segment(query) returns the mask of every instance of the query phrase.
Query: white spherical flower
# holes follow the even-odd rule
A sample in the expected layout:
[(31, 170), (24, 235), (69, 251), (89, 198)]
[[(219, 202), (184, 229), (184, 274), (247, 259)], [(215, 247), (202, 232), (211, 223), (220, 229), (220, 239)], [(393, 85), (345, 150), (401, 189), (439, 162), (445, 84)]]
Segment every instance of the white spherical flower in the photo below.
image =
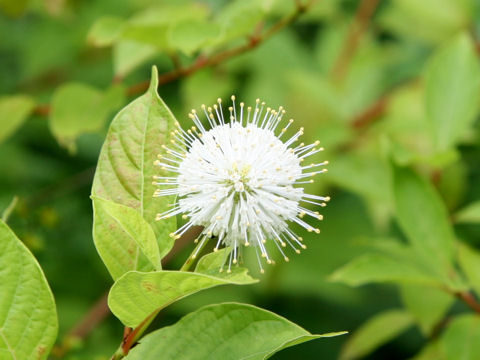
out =
[(228, 270), (237, 263), (241, 246), (253, 246), (257, 252), (260, 268), (263, 273), (261, 258), (265, 258), (268, 264), (273, 262), (265, 248), (266, 241), (273, 241), (286, 261), (289, 261), (283, 249), (288, 245), (298, 253), (300, 248), (306, 248), (302, 241), (288, 226), (288, 222), (295, 222), (309, 231), (321, 232), (302, 218), (307, 215), (321, 221), (322, 215), (301, 206), (302, 202), (324, 207), (329, 198), (305, 193), (300, 184), (313, 182), (310, 177), (327, 171), (323, 167), (328, 161), (302, 166), (306, 158), (323, 150), (317, 142), (306, 145), (302, 143), (295, 146), (303, 132), (302, 128), (283, 143), (282, 137), (294, 120), (289, 120), (281, 130), (277, 130), (285, 113), (282, 107), (276, 110), (267, 107), (257, 99), (255, 108), (245, 108), (243, 102), (237, 109), (233, 95), (232, 105), (229, 109), (229, 123), (225, 121), (221, 100), (211, 108), (202, 106), (210, 127), (209, 131), (204, 127), (194, 109), (189, 116), (196, 125), (186, 131), (177, 124), (178, 129), (171, 133), (174, 139), (170, 146), (164, 146), (168, 155), (159, 157), (155, 164), (174, 173), (178, 176), (168, 177), (155, 176), (155, 184), (162, 187), (155, 192), (155, 196), (179, 195), (171, 209), (157, 216), (158, 220), (181, 214), (189, 220), (171, 236), (178, 238), (192, 226), (199, 225), (205, 227), (197, 240), (201, 242), (199, 249), (210, 237), (217, 236), (216, 251), (222, 243), (232, 248), (228, 263)]

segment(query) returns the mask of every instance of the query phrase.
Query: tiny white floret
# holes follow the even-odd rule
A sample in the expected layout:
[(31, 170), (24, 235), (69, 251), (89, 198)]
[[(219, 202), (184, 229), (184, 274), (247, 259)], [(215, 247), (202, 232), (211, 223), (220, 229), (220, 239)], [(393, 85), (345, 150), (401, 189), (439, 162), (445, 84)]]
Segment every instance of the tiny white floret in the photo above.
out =
[[(186, 131), (177, 123), (170, 146), (163, 146), (168, 155), (160, 156), (156, 163), (161, 168), (172, 172), (173, 176), (154, 176), (156, 185), (160, 186), (154, 196), (178, 195), (177, 202), (167, 211), (156, 216), (158, 220), (181, 214), (189, 220), (171, 236), (177, 239), (192, 226), (201, 225), (204, 229), (199, 237), (201, 244), (213, 236), (217, 237), (216, 251), (221, 244), (231, 247), (228, 268), (237, 263), (241, 246), (251, 246), (255, 248), (262, 273), (261, 257), (272, 263), (265, 245), (267, 239), (273, 241), (284, 259), (289, 261), (282, 248), (288, 244), (298, 253), (298, 248), (306, 248), (301, 239), (288, 226), (288, 222), (295, 222), (309, 231), (321, 232), (302, 219), (307, 215), (316, 220), (323, 219), (319, 213), (301, 206), (302, 202), (324, 207), (329, 198), (305, 193), (302, 184), (312, 183), (311, 176), (327, 171), (322, 168), (328, 161), (301, 166), (304, 159), (323, 150), (317, 141), (309, 145), (295, 144), (304, 132), (303, 127), (287, 140), (282, 141), (282, 137), (294, 120), (289, 121), (277, 131), (285, 111), (282, 106), (277, 110), (265, 108), (265, 104), (257, 99), (255, 108), (244, 108), (243, 102), (238, 109), (232, 95), (232, 106), (228, 108), (229, 116), (224, 118), (221, 99), (213, 108), (201, 105), (209, 124), (208, 131), (194, 110), (188, 115), (196, 125)], [(231, 119), (227, 124), (225, 118)]]

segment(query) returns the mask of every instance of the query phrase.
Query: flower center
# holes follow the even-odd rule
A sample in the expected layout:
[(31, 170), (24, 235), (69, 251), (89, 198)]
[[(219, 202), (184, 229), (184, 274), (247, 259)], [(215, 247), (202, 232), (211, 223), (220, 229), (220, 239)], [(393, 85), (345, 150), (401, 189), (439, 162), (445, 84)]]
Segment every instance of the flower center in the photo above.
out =
[(228, 179), (226, 180), (226, 184), (233, 187), (234, 191), (238, 192), (242, 192), (250, 190), (248, 184), (250, 180), (249, 176), (251, 165), (247, 164), (239, 165), (235, 162), (234, 162), (231, 169), (228, 172)]

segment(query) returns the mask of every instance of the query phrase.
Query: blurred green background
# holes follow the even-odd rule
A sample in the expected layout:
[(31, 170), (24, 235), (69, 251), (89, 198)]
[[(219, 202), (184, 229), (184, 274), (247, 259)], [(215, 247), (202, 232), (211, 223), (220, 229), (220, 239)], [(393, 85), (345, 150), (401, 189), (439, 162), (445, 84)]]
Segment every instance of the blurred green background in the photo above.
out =
[[(277, 261), (255, 286), (215, 288), (183, 300), (162, 312), (155, 326), (167, 325), (205, 304), (227, 301), (248, 302), (276, 312), (313, 333), (358, 329), (366, 320), (384, 310), (405, 306), (397, 286), (381, 284), (352, 287), (331, 281), (328, 275), (386, 237), (404, 238), (396, 222), (391, 189), (391, 162), (414, 167), (437, 188), (454, 222), (459, 210), (480, 199), (480, 133), (477, 119), (480, 96), (478, 61), (475, 53), (480, 46), (480, 3), (476, 0), (317, 0), (292, 24), (242, 54), (161, 85), (158, 92), (180, 122), (187, 124), (189, 110), (235, 94), (239, 100), (251, 105), (259, 97), (273, 107), (284, 106), (297, 127), (306, 127), (304, 142), (320, 140), (325, 150), (317, 160), (330, 160), (329, 172), (319, 177), (308, 191), (333, 198), (324, 212), (320, 235), (303, 233), (308, 249), (287, 263)], [(59, 343), (113, 283), (95, 250), (92, 240), (91, 184), (99, 151), (112, 116), (133, 98), (131, 87), (149, 79), (152, 64), (157, 65), (161, 74), (243, 44), (293, 13), (300, 2), (289, 0), (227, 1), (79, 0), (0, 0), (0, 212), (7, 208), (15, 196), (19, 199), (7, 222), (39, 259), (55, 295), (60, 321)], [(64, 359), (108, 359), (117, 347), (124, 331), (119, 321), (110, 315), (63, 355)], [(362, 358), (395, 360), (413, 358), (431, 338), (416, 326), (406, 326)], [(338, 359), (350, 335), (310, 342), (277, 353), (274, 359)], [(480, 248), (480, 215), (475, 213), (454, 225), (458, 238)], [(454, 122), (451, 139), (442, 143), (433, 141), (431, 117), (449, 113)], [(178, 268), (192, 249), (187, 247), (166, 268)], [(465, 304), (457, 301), (449, 311), (453, 314), (467, 311)]]

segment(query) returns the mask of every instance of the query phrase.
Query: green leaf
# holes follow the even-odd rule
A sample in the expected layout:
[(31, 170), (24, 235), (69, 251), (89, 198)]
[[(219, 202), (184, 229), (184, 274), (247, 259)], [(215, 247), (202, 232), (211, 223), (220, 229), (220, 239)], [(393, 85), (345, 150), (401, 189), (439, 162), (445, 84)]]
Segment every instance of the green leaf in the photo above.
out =
[(394, 194), (395, 198), (397, 219), (403, 231), (406, 235), (409, 241), (416, 250), (418, 254), (422, 256), (426, 262), (432, 264), (432, 267), (440, 274), (446, 274), (450, 272), (453, 252), (454, 234), (448, 218), (448, 213), (440, 197), (431, 184), (426, 181), (413, 171), (406, 168), (395, 168), (394, 175)]
[(415, 285), (403, 285), (400, 289), (403, 303), (408, 310), (413, 316), (425, 336), (430, 336), (434, 328), (441, 320), (447, 311), (455, 301), (455, 298), (450, 294), (438, 288)]
[(37, 359), (46, 359), (57, 335), (58, 323), (54, 299), (46, 279), (38, 263), (34, 257), (21, 241), (14, 234), (3, 221), (0, 221), (0, 261), (2, 265), (0, 287), (0, 359), (4, 360)]
[(154, 175), (170, 175), (153, 164), (159, 154), (166, 154), (162, 146), (170, 140), (170, 133), (174, 128), (175, 118), (167, 107), (157, 94), (158, 76), (156, 68), (153, 68), (151, 86), (146, 94), (138, 98), (121, 110), (112, 121), (105, 141), (100, 154), (92, 189), (92, 195), (96, 196), (136, 209), (145, 220), (154, 230), (162, 258), (171, 248), (173, 241), (169, 234), (175, 230), (176, 222), (174, 217), (160, 221), (155, 220), (156, 214), (165, 210), (175, 197), (153, 197), (156, 187), (152, 183)]
[(225, 303), (207, 306), (187, 315), (174, 325), (160, 329), (144, 337), (137, 346), (133, 348), (126, 358), (127, 360), (180, 359), (184, 360), (221, 359), (242, 359), (257, 360), (266, 359), (282, 349), (311, 340), (324, 337), (330, 337), (344, 334), (345, 332), (332, 333), (320, 335), (313, 335), (297, 325), (271, 312), (249, 305), (233, 303)]
[(459, 316), (452, 321), (443, 335), (441, 339), (441, 347), (445, 355), (445, 360), (476, 360), (480, 359), (480, 316), (472, 314), (466, 314)]
[(119, 78), (123, 78), (138, 67), (153, 57), (158, 51), (153, 45), (139, 43), (134, 41), (122, 40), (115, 44), (113, 50), (113, 65), (115, 76)]
[(468, 205), (464, 208), (459, 211), (454, 217), (456, 222), (461, 223), (480, 223), (480, 201), (476, 201)]
[(120, 18), (111, 16), (107, 16), (98, 18), (92, 26), (87, 36), (87, 41), (91, 44), (95, 46), (101, 47), (108, 46), (112, 45), (118, 38), (121, 34), (123, 29), (124, 20)]
[(87, 85), (79, 83), (68, 83), (59, 87), (55, 92), (52, 99), (52, 108), (49, 123), (50, 129), (61, 145), (65, 146), (73, 153), (76, 149), (75, 141), (78, 136), (84, 133), (95, 132), (100, 130), (104, 127), (110, 113), (118, 108), (124, 102), (124, 89), (120, 86), (113, 86), (108, 91), (103, 92)]
[(480, 252), (472, 248), (464, 243), (459, 243), (458, 252), (458, 257), (459, 263), (469, 282), (469, 283), (479, 296), (480, 294)]
[(4, 119), (0, 123), (0, 144), (18, 129), (31, 113), (35, 105), (34, 99), (24, 95), (14, 95), (12, 96), (6, 96), (0, 97), (0, 119)]
[(426, 80), (426, 99), (427, 113), (432, 125), (432, 129), (437, 148), (441, 151), (455, 145), (463, 134), (469, 129), (478, 113), (478, 94), (480, 90), (480, 67), (473, 42), (468, 35), (462, 34), (440, 49), (434, 56), (427, 69)]
[(161, 269), (160, 254), (155, 235), (150, 225), (143, 219), (138, 210), (122, 205), (97, 197), (92, 197), (94, 212), (94, 216), (93, 235), (96, 248), (114, 280), (130, 270), (148, 271)]
[(413, 320), (411, 315), (407, 312), (403, 310), (388, 310), (377, 314), (366, 322), (358, 329), (356, 330), (346, 343), (342, 351), (340, 358), (342, 360), (353, 359), (357, 359), (365, 356), (372, 352), (379, 347), (387, 343), (402, 333), (411, 326), (413, 325)]
[(247, 269), (241, 268), (235, 268), (226, 276), (218, 277), (197, 273), (173, 271), (165, 271), (145, 273), (133, 271), (127, 273), (117, 280), (111, 289), (109, 294), (108, 301), (109, 306), (114, 315), (118, 317), (126, 326), (135, 327), (140, 324), (143, 320), (153, 313), (184, 297), (205, 289), (220, 285), (229, 284), (243, 285), (255, 283), (259, 280), (251, 278), (247, 273)]
[(240, 37), (254, 33), (255, 29), (258, 24), (265, 16), (265, 11), (260, 1), (254, 0), (236, 0), (228, 3), (216, 17), (221, 28), (222, 33), (217, 40), (217, 44), (222, 44)]
[(219, 271), (225, 262), (226, 259), (232, 250), (230, 247), (226, 247), (217, 251), (204, 255), (198, 262), (195, 269), (195, 272), (207, 274), (211, 274), (215, 271), (217, 276)]
[(344, 283), (351, 286), (358, 286), (370, 283), (382, 283), (386, 282), (403, 283), (415, 283), (435, 285), (441, 285), (440, 280), (433, 276), (425, 269), (423, 269), (405, 258), (398, 258), (394, 256), (383, 254), (372, 253), (364, 255), (353, 260), (336, 271), (331, 275), (330, 280)]
[(219, 36), (220, 30), (218, 26), (214, 23), (200, 20), (184, 20), (186, 21), (179, 22), (170, 27), (167, 36), (171, 48), (176, 48), (183, 52), (190, 57), (195, 52)]

